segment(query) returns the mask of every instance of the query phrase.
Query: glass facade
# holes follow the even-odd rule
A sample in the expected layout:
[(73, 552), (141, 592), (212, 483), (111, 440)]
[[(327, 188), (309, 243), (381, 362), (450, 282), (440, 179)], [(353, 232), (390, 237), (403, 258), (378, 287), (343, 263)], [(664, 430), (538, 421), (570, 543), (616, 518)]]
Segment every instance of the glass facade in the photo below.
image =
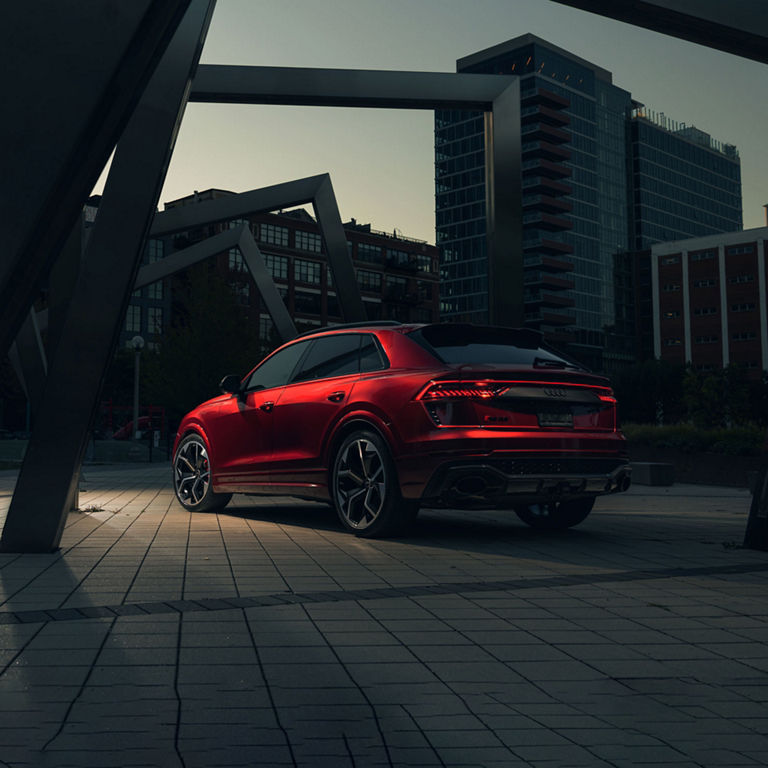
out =
[(635, 250), (648, 249), (655, 243), (701, 236), (742, 229), (742, 209), (740, 163), (735, 147), (712, 141), (708, 134), (691, 127), (676, 127), (671, 131), (665, 128), (666, 120), (658, 126), (659, 117), (645, 110), (637, 110), (633, 115), (630, 124), (633, 187), (632, 222), (633, 245)]
[[(458, 61), (459, 72), (520, 75), (521, 115), (525, 324), (539, 329), (595, 369), (604, 369), (609, 358), (630, 360), (633, 356), (629, 271), (623, 254), (657, 240), (644, 240), (640, 246), (633, 233), (648, 235), (667, 221), (665, 240), (740, 228), (741, 204), (738, 160), (696, 144), (690, 134), (676, 135), (633, 119), (632, 94), (614, 85), (610, 73), (528, 34), (503, 45)], [(488, 263), (486, 251), (484, 125), (483, 113), (442, 109), (435, 117), (436, 239), (441, 252), (440, 316), (451, 321), (488, 322)], [(682, 221), (700, 220), (712, 228), (694, 232), (682, 228)], [(637, 166), (644, 170), (638, 186)], [(651, 192), (666, 199), (650, 198)]]

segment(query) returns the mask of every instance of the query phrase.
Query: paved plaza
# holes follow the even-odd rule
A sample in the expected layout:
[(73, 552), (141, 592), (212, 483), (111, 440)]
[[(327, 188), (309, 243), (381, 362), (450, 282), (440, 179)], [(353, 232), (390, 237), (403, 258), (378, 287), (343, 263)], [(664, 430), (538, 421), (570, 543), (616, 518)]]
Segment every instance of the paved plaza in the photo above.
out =
[[(506, 512), (423, 511), (410, 538), (366, 541), (343, 533), (329, 507), (309, 502), (237, 497), (222, 514), (189, 514), (173, 501), (167, 465), (86, 467), (78, 512), (70, 515), (59, 552), (40, 555), (0, 554), (0, 766), (212, 768), (216, 766), (535, 766), (539, 768), (652, 766), (699, 767), (755, 766), (768, 764), (768, 554), (740, 548), (750, 502), (749, 491), (699, 486), (633, 487), (628, 494), (599, 499), (594, 514), (578, 529), (552, 534), (531, 531)], [(7, 508), (15, 474), (0, 472), (0, 519)]]

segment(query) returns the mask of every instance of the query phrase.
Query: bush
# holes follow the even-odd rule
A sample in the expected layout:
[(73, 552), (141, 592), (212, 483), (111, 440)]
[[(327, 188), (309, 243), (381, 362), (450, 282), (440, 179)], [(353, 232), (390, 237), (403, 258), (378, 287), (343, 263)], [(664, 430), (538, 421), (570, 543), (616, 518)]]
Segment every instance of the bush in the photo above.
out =
[(650, 446), (660, 448), (672, 448), (684, 453), (693, 453), (706, 452), (740, 456), (757, 455), (763, 452), (766, 435), (764, 428), (754, 425), (736, 427), (729, 429), (703, 429), (690, 424), (669, 425), (659, 426), (651, 424), (624, 424), (622, 429), (630, 444)]

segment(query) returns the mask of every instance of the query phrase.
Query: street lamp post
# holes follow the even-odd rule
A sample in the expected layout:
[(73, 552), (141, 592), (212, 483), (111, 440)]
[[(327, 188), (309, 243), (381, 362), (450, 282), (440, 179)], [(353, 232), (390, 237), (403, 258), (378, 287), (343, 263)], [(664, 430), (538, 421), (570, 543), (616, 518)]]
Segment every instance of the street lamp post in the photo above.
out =
[(143, 337), (139, 335), (135, 335), (130, 342), (135, 352), (134, 381), (133, 414), (133, 434), (132, 436), (135, 441), (138, 438), (139, 412), (139, 384), (140, 362), (140, 354), (145, 344)]

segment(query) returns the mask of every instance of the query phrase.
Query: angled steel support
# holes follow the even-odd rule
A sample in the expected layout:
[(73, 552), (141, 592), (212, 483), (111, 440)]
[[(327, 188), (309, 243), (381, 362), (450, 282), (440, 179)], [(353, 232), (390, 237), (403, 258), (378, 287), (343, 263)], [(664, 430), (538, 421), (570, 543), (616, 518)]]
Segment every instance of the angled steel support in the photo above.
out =
[(57, 549), (87, 443), (88, 430), (96, 408), (103, 379), (119, 336), (120, 328), (138, 270), (140, 257), (163, 182), (186, 103), (189, 85), (199, 57), (214, 5), (213, 0), (193, 0), (119, 142), (96, 220), (93, 226), (55, 356), (51, 360), (45, 392), (7, 516), (0, 543), (2, 551), (41, 552)]
[(343, 317), (348, 322), (357, 322), (366, 320), (365, 311), (347, 245), (346, 237), (329, 175), (322, 174), (296, 180), (199, 203), (193, 206), (182, 206), (158, 213), (155, 217), (151, 232), (152, 236), (159, 236), (185, 230), (206, 223), (230, 220), (254, 213), (271, 211), (308, 203), (313, 205), (325, 246)]
[(226, 230), (192, 246), (176, 252), (165, 258), (141, 268), (133, 289), (138, 289), (172, 275), (205, 259), (232, 248), (238, 248), (241, 254), (267, 310), (271, 317), (282, 342), (288, 341), (296, 336), (296, 328), (274, 282), (248, 226), (242, 225), (235, 228)]
[(768, 18), (764, 0), (734, 0), (727, 2), (720, 0), (553, 0), (559, 3), (604, 16), (761, 62), (768, 63)]
[[(487, 221), (489, 268), (489, 319), (494, 325), (523, 326), (523, 273), (521, 192), (519, 87), (515, 76), (450, 73), (206, 65), (200, 67), (193, 83), (190, 100), (199, 102), (331, 106), (407, 109), (459, 109), (487, 111), (486, 149)], [(338, 296), (344, 302), (341, 283)], [(327, 232), (326, 240), (335, 236)]]
[(3, 3), (0, 30), (0, 64), (4, 103), (8, 105), (0, 126), (0, 355), (5, 353), (16, 336), (53, 263), (109, 157), (147, 83), (191, 0), (133, 0), (129, 3), (85, 3), (80, 0), (26, 0), (22, 3)]

